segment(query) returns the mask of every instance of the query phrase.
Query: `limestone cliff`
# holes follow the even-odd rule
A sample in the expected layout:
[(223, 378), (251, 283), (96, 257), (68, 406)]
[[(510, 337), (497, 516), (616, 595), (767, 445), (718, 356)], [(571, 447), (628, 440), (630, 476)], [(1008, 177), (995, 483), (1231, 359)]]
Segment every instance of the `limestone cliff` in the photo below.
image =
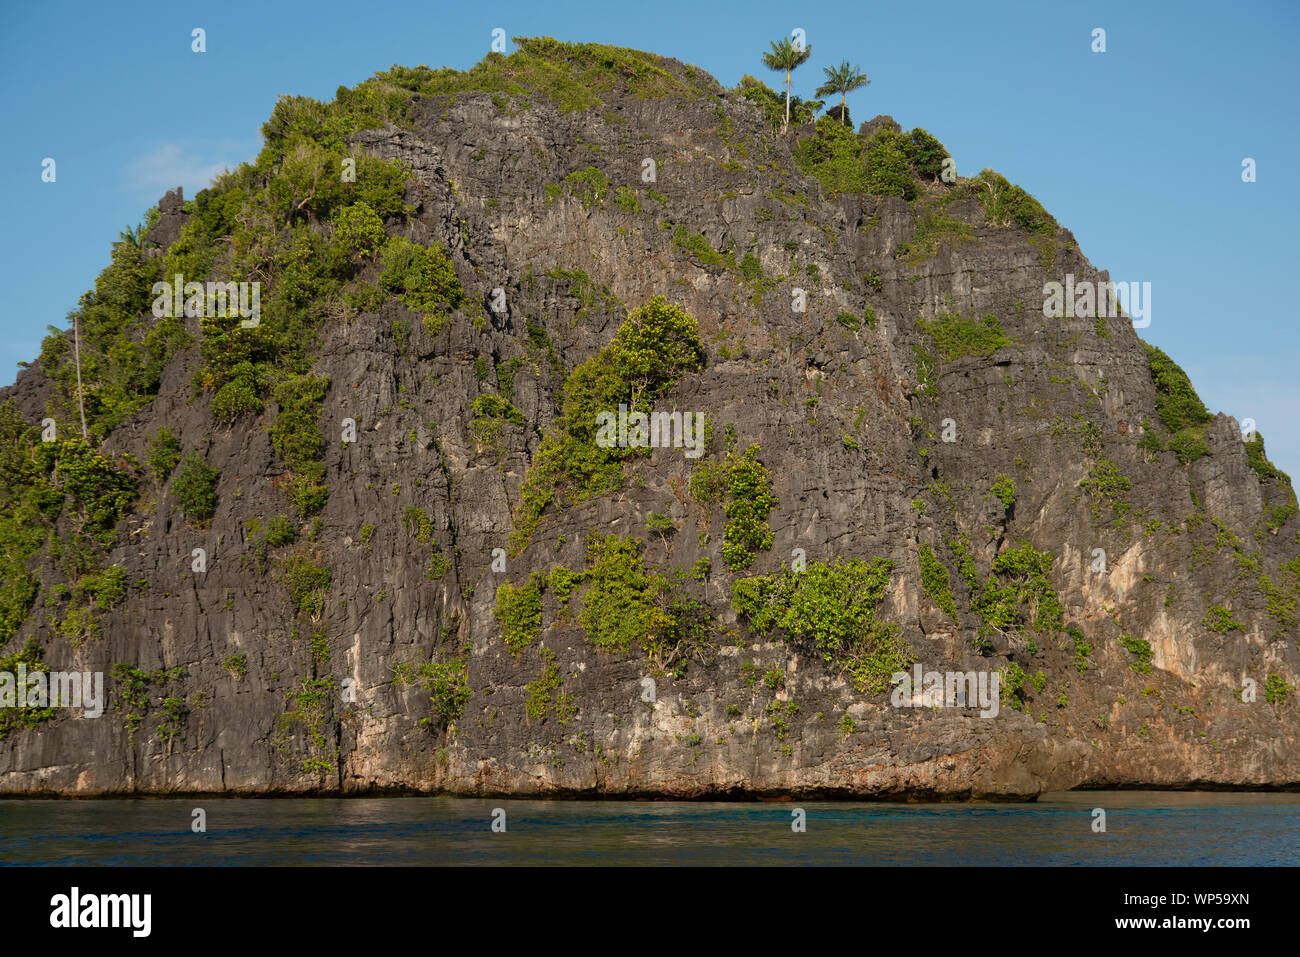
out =
[[(0, 726), (0, 792), (15, 793), (436, 791), (469, 794), (1003, 796), (1077, 787), (1291, 788), (1300, 785), (1296, 603), (1300, 590), (1299, 527), (1290, 484), (1227, 416), (1209, 417), (1172, 360), (1143, 346), (1128, 317), (1044, 316), (1044, 284), (1106, 280), (1035, 201), (992, 172), (945, 182), (938, 142), (879, 117), (856, 134), (827, 120), (778, 129), (762, 88), (725, 89), (701, 71), (645, 53), (533, 39), (466, 72), (394, 69), (326, 104), (286, 98), (267, 123), (264, 153), (187, 203), (171, 194), (141, 232), (125, 236), (79, 319), (89, 443), (82, 442), (72, 333), (56, 335), (1, 399), (7, 515), (0, 663), (104, 673), (110, 701), (103, 717), (11, 710)], [(704, 413), (707, 448), (593, 449), (589, 397), (636, 409)], [(184, 280), (261, 283), (261, 320), (154, 316), (152, 284)], [(1001, 707), (895, 707), (891, 673), (922, 670), (998, 673)]]

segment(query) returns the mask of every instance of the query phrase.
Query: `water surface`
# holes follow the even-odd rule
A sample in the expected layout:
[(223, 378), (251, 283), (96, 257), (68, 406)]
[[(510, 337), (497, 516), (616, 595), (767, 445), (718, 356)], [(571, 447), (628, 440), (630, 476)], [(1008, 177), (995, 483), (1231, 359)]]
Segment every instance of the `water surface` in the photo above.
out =
[[(1149, 792), (1075, 792), (1047, 795), (1034, 804), (945, 804), (826, 802), (762, 803), (700, 803), (609, 801), (546, 801), (449, 798), (0, 800), (0, 865), (556, 865), (1140, 865), (1294, 865), (1300, 863), (1300, 795)], [(206, 811), (207, 833), (191, 831), (193, 809)], [(1106, 810), (1106, 833), (1093, 832), (1093, 808)], [(505, 810), (505, 833), (493, 833), (491, 826), (496, 808)], [(806, 812), (806, 832), (790, 828), (795, 807)]]

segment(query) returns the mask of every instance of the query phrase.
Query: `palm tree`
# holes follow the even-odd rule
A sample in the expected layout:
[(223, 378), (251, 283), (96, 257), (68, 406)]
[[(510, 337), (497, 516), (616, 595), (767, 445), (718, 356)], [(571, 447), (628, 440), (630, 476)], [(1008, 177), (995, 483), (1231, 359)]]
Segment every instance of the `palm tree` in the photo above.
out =
[(774, 71), (786, 70), (786, 112), (782, 132), (788, 130), (790, 110), (790, 94), (791, 72), (808, 60), (811, 54), (811, 45), (796, 47), (788, 36), (778, 43), (771, 42), (771, 52), (762, 54), (763, 65)]
[(838, 92), (841, 96), (841, 121), (845, 122), (845, 95), (870, 83), (868, 76), (862, 73), (857, 65), (850, 65), (846, 59), (836, 67), (823, 67), (826, 80), (816, 91), (816, 96), (827, 96)]

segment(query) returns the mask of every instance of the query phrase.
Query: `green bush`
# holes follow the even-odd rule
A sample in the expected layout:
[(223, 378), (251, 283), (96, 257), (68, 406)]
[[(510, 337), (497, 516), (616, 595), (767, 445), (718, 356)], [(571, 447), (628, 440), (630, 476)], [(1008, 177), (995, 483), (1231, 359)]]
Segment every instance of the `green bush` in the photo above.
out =
[(341, 244), (351, 255), (372, 256), (386, 241), (383, 221), (367, 203), (359, 202), (337, 209), (332, 218), (335, 241)]
[(1174, 433), (1206, 423), (1213, 418), (1200, 399), (1185, 372), (1159, 348), (1148, 343), (1144, 343), (1149, 370), (1156, 389), (1156, 411), (1168, 431)]
[[(744, 75), (735, 89), (741, 96), (758, 107), (761, 111), (765, 121), (772, 130), (782, 129), (785, 119), (786, 103), (784, 93), (774, 90), (758, 79), (749, 75)], [(790, 98), (790, 124), (796, 126), (811, 123), (823, 104), (822, 100), (805, 100), (793, 94)]]
[(936, 605), (953, 619), (957, 621), (958, 617), (955, 601), (952, 594), (949, 574), (947, 569), (939, 560), (930, 545), (922, 545), (919, 552), (922, 584), (925, 591)]
[(170, 429), (164, 426), (159, 428), (150, 442), (148, 449), (149, 454), (148, 458), (150, 466), (158, 482), (165, 482), (181, 459), (180, 444)]
[(215, 420), (226, 422), (232, 422), (245, 414), (260, 414), (263, 410), (262, 392), (266, 383), (266, 374), (263, 368), (251, 362), (241, 362), (230, 371), (231, 378), (217, 390), (211, 401), (210, 408)]
[(328, 499), (329, 489), (324, 483), (325, 470), (321, 460), (326, 445), (319, 423), (330, 380), (307, 373), (288, 377), (275, 388), (274, 397), (280, 408), (271, 429), (271, 443), (291, 472), (285, 487), (298, 509), (300, 517), (304, 518), (320, 510)]
[(983, 188), (977, 192), (985, 206), (986, 219), (991, 223), (1002, 225), (1014, 224), (1032, 233), (1052, 236), (1059, 225), (1037, 200), (1022, 188), (1012, 184), (1004, 177), (989, 168), (980, 173)]
[[(1048, 577), (1054, 559), (1050, 553), (1036, 551), (1027, 541), (1017, 546), (1007, 548), (993, 560), (992, 573), (974, 599), (974, 609), (983, 622), (979, 632), (981, 639), (995, 629), (1001, 630), (1024, 624), (1041, 633), (1050, 634), (1061, 629), (1063, 620), (1063, 607)], [(974, 570), (972, 564), (968, 581), (974, 578)]]
[[(34, 729), (42, 722), (54, 717), (56, 712), (54, 708), (15, 707), (7, 706), (0, 709), (0, 742), (14, 731)], [(29, 638), (22, 648), (7, 655), (0, 654), (0, 673), (15, 675), (20, 664), (25, 666), (28, 673), (49, 671), (49, 667), (43, 662), (40, 645), (35, 638)]]
[(572, 194), (579, 199), (585, 209), (601, 204), (610, 190), (611, 182), (603, 172), (594, 166), (589, 166), (584, 169), (569, 174), (564, 178)]
[(1209, 630), (1218, 633), (1226, 633), (1233, 630), (1245, 632), (1245, 626), (1240, 622), (1235, 620), (1229, 610), (1222, 606), (1213, 606), (1207, 612), (1202, 622), (1203, 626)]
[(601, 448), (596, 441), (596, 414), (618, 410), (620, 403), (631, 403), (631, 411), (650, 412), (651, 403), (685, 374), (703, 368), (704, 352), (695, 319), (660, 295), (630, 313), (608, 346), (575, 368), (564, 383), (561, 416), (544, 437), (525, 476), (509, 542), (512, 553), (517, 555), (531, 539), (546, 508), (555, 503), (561, 507), (623, 486), (623, 459), (648, 453), (648, 448)]
[(724, 267), (729, 264), (729, 260), (715, 249), (702, 234), (691, 234), (685, 226), (677, 225), (673, 235), (673, 242), (676, 247), (700, 261), (703, 265)]
[(878, 130), (868, 141), (865, 148), (866, 182), (867, 191), (875, 195), (899, 196), (909, 201), (916, 196), (916, 185), (912, 175), (910, 162), (904, 147), (904, 137), (896, 131), (886, 128)]
[(390, 292), (396, 294), (411, 311), (421, 313), (425, 325), (432, 334), (438, 334), (451, 320), (451, 315), (463, 302), (464, 294), (447, 251), (441, 246), (423, 247), (401, 236), (394, 236), (384, 245), (381, 255), (383, 270), (380, 277), (380, 285)]
[(999, 350), (1015, 344), (1004, 333), (997, 316), (987, 314), (982, 321), (966, 319), (955, 313), (937, 315), (933, 321), (922, 320), (918, 323), (923, 330), (930, 335), (945, 359), (952, 360), (967, 355), (987, 358)]
[(268, 522), (265, 537), (267, 544), (273, 548), (282, 547), (293, 543), (297, 537), (297, 531), (293, 523), (285, 515), (273, 516)]
[(1179, 465), (1185, 465), (1202, 457), (1208, 456), (1210, 451), (1199, 430), (1191, 429), (1184, 429), (1171, 436), (1168, 445), (1169, 450), (1175, 452)]
[(1119, 512), (1125, 512), (1129, 509), (1123, 498), (1131, 488), (1131, 480), (1120, 472), (1117, 465), (1109, 459), (1101, 458), (1089, 471), (1086, 477), (1079, 482), (1079, 487), (1097, 501), (1106, 503)]
[(645, 568), (641, 553), (643, 545), (638, 539), (595, 535), (588, 540), (586, 577), (588, 584), (582, 593), (582, 608), (577, 621), (594, 645), (603, 650), (626, 651), (638, 644), (645, 647), (659, 634), (673, 625), (671, 617), (660, 607), (659, 598), (668, 586), (663, 576)]
[(859, 137), (832, 118), (825, 116), (816, 122), (816, 135), (803, 137), (793, 146), (792, 156), (800, 171), (818, 178), (828, 197), (841, 193), (865, 193), (868, 183), (863, 144)]
[(179, 470), (171, 485), (172, 494), (179, 504), (187, 520), (198, 525), (205, 525), (214, 516), (216, 504), (216, 491), (219, 478), (218, 470), (207, 467), (198, 451), (190, 451), (183, 459)]
[(615, 203), (624, 210), (635, 215), (642, 212), (642, 207), (637, 193), (635, 189), (625, 186), (619, 186), (615, 192)]
[(1008, 476), (1004, 474), (999, 474), (992, 485), (991, 493), (1002, 502), (1005, 510), (1009, 511), (1014, 506), (1016, 489), (1014, 481)]
[(1149, 674), (1151, 670), (1151, 664), (1154, 654), (1148, 641), (1144, 639), (1136, 639), (1127, 634), (1119, 635), (1118, 640), (1121, 646), (1136, 656), (1138, 660), (1130, 665), (1132, 670), (1141, 674)]
[(1267, 457), (1262, 433), (1256, 431), (1249, 442), (1245, 443), (1246, 451), (1249, 465), (1257, 474), (1261, 482), (1267, 482), (1273, 480), (1290, 487), (1291, 481), (1289, 476), (1274, 466)]
[(74, 595), (77, 600), (83, 597), (91, 599), (98, 610), (108, 610), (119, 605), (125, 600), (127, 592), (126, 571), (122, 566), (113, 565), (108, 567), (97, 573), (85, 576), (77, 582)]
[(305, 614), (315, 618), (319, 617), (324, 608), (325, 594), (333, 581), (331, 571), (313, 556), (302, 552), (287, 555), (279, 564), (279, 580), (289, 593), (291, 603), (298, 614)]
[(468, 653), (441, 661), (433, 661), (414, 665), (401, 663), (394, 666), (394, 684), (417, 684), (429, 693), (436, 725), (444, 727), (459, 720), (462, 716), (471, 694), (468, 676)]
[(921, 128), (915, 128), (899, 142), (903, 152), (917, 174), (924, 179), (937, 180), (942, 172), (944, 160), (948, 158), (948, 152), (941, 142)]
[(723, 557), (729, 569), (738, 570), (751, 566), (758, 551), (770, 549), (774, 536), (766, 520), (775, 504), (770, 474), (757, 458), (759, 447), (754, 443), (741, 455), (730, 449), (721, 462), (700, 464), (691, 474), (690, 492), (699, 502), (712, 503), (721, 502), (727, 520), (724, 531)]
[(507, 583), (500, 585), (496, 593), (495, 616), (501, 628), (503, 637), (510, 650), (516, 657), (533, 642), (540, 633), (542, 622), (542, 602), (541, 589), (543, 578), (539, 573), (535, 573), (526, 585), (517, 587)]
[(480, 442), (494, 446), (499, 438), (504, 424), (508, 424), (521, 428), (525, 427), (527, 423), (521, 412), (508, 400), (496, 394), (485, 393), (476, 397), (472, 405), (474, 416), (471, 423), (471, 429)]
[(795, 643), (805, 643), (827, 660), (836, 662), (853, 680), (858, 689), (881, 693), (888, 688), (890, 675), (911, 665), (913, 658), (897, 624), (879, 621), (875, 612), (882, 601), (895, 563), (885, 559), (845, 559), (838, 557), (829, 563), (819, 560), (810, 563), (805, 572), (797, 573), (785, 568), (779, 576), (762, 576), (738, 580), (733, 586), (732, 606), (757, 631), (765, 634), (779, 628)]

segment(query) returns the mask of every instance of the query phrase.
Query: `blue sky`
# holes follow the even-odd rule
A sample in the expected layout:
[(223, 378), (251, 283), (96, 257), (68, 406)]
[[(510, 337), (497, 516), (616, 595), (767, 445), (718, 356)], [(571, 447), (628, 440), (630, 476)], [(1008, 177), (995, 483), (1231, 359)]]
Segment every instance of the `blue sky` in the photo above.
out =
[[(181, 183), (190, 197), (219, 169), (256, 155), (260, 127), (280, 93), (325, 98), (393, 64), (469, 67), (489, 49), (492, 31), (614, 43), (662, 53), (702, 67), (730, 87), (746, 72), (777, 82), (758, 62), (769, 41), (803, 28), (814, 57), (795, 74), (795, 93), (810, 96), (825, 66), (847, 57), (873, 80), (848, 100), (856, 122), (886, 112), (906, 127), (923, 126), (945, 143), (963, 176), (991, 166), (1032, 192), (1077, 238), (1086, 256), (1116, 280), (1152, 282), (1152, 324), (1141, 333), (1184, 365), (1210, 409), (1257, 421), (1274, 462), (1300, 479), (1300, 378), (1292, 368), (1300, 337), (1286, 287), (1297, 260), (1300, 195), (1287, 164), (1299, 155), (1300, 8), (1288, 0), (1258, 0), (1248, 10), (1232, 3), (1056, 0), (791, 4), (743, 2), (416, 4), (373, 2), (71, 3), (12, 4), (0, 33), (0, 201), (8, 227), (0, 232), (0, 279), (7, 306), (0, 325), (0, 385), (12, 382), (18, 361), (35, 359), (47, 324), (59, 325), (108, 260), (109, 244), (169, 187)], [(1244, 157), (1257, 160), (1258, 182), (1240, 181)], [(191, 52), (191, 29), (206, 30), (207, 53)], [(40, 181), (44, 157), (57, 160), (57, 182)], [(1106, 29), (1107, 52), (1092, 53), (1092, 30)]]

